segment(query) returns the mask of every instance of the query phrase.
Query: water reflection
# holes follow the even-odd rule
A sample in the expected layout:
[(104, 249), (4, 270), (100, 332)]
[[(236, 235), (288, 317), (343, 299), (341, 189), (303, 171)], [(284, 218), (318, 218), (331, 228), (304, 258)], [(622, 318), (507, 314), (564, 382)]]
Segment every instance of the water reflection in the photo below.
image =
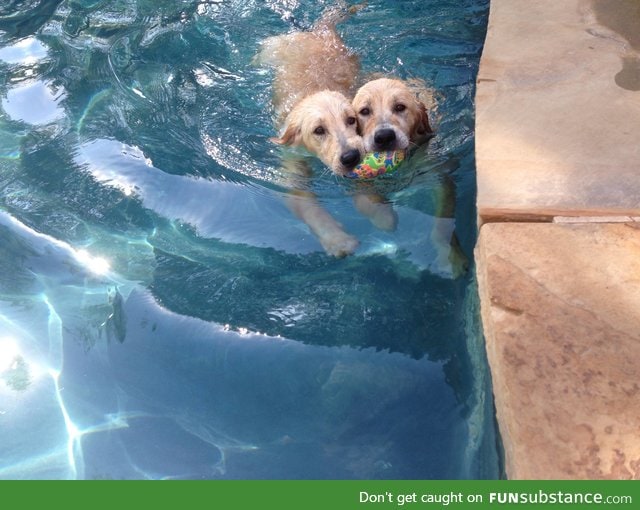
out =
[(0, 60), (10, 64), (18, 64), (26, 66), (32, 65), (45, 58), (48, 53), (47, 47), (40, 41), (36, 38), (32, 36), (18, 41), (14, 44), (0, 48)]
[[(75, 162), (89, 171), (96, 180), (106, 185), (116, 187), (127, 196), (134, 195), (141, 199), (145, 207), (168, 219), (185, 222), (195, 227), (200, 236), (259, 247), (268, 247), (294, 254), (320, 252), (321, 248), (313, 236), (301, 235), (302, 226), (288, 214), (279, 193), (247, 194), (246, 186), (230, 182), (178, 176), (161, 171), (153, 166), (153, 162), (138, 149), (110, 140), (97, 140), (80, 147)], [(431, 231), (435, 222), (443, 223), (443, 229), (454, 229), (454, 218), (438, 218), (398, 205), (398, 212), (402, 227), (399, 232), (392, 235), (371, 229), (366, 220), (355, 216), (347, 220), (347, 226), (357, 231), (369, 233), (364, 237), (361, 254), (394, 256), (399, 250), (408, 253), (408, 260), (421, 269), (428, 269), (444, 276), (450, 276), (453, 270), (447, 254), (440, 254), (430, 246), (430, 240), (421, 234)], [(280, 218), (276, 223), (272, 218)]]
[(35, 81), (33, 82), (20, 85), (9, 90), (2, 102), (2, 106), (5, 112), (14, 120), (18, 120), (35, 125), (42, 125), (51, 123), (59, 120), (64, 117), (64, 110), (61, 105), (66, 95), (63, 88), (56, 87), (50, 82)]

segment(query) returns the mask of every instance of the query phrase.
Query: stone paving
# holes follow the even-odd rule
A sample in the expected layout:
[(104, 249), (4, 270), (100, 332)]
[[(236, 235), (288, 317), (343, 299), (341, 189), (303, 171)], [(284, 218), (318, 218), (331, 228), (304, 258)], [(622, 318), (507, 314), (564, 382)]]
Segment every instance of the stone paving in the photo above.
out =
[[(598, 18), (592, 0), (540, 0), (533, 2), (522, 0), (493, 0), (487, 36), (478, 77), (476, 101), (476, 158), (478, 173), (478, 213), (481, 221), (524, 220), (548, 220), (558, 215), (575, 216), (640, 216), (640, 181), (638, 174), (640, 155), (640, 48), (636, 49), (621, 35), (597, 23)], [(609, 3), (613, 10), (626, 4), (640, 31), (640, 3), (617, 0)], [(626, 63), (638, 61), (637, 83), (630, 77), (620, 80), (619, 76)]]
[(476, 158), (477, 166), (479, 235), (476, 258), (483, 324), (494, 387), (497, 416), (504, 445), (507, 477), (525, 479), (640, 478), (640, 2), (633, 0), (537, 0), (492, 0), (488, 32), (478, 76), (476, 103)]

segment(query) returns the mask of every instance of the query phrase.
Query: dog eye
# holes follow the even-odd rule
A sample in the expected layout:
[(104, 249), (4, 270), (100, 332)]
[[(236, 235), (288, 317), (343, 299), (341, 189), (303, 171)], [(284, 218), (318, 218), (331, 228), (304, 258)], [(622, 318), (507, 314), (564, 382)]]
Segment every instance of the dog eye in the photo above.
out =
[(324, 135), (326, 132), (325, 128), (323, 126), (319, 126), (314, 129), (313, 133), (317, 135)]
[(354, 117), (348, 117), (346, 120), (347, 125), (354, 125), (356, 122), (356, 118)]
[(406, 106), (403, 104), (399, 103), (394, 106), (394, 111), (397, 112), (402, 112), (406, 110)]
[(359, 111), (359, 114), (363, 116), (367, 116), (371, 113), (369, 108), (367, 107), (363, 108)]

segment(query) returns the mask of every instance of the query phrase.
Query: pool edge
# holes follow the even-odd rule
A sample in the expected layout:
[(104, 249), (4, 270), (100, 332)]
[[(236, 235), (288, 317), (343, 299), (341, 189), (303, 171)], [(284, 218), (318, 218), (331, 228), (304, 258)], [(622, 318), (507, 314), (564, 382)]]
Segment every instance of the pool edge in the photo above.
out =
[[(637, 146), (632, 144), (632, 125), (640, 125), (640, 92), (618, 78), (627, 60), (637, 58), (639, 51), (612, 27), (598, 22), (621, 17), (606, 14), (608, 7), (597, 0), (550, 1), (492, 0), (487, 35), (476, 88), (476, 147), (479, 235), (475, 251), (482, 319), (499, 426), (504, 445), (506, 473), (510, 479), (640, 479), (640, 441), (636, 434), (640, 411), (634, 408), (640, 374), (640, 306), (640, 267), (636, 261), (640, 259), (640, 185)], [(630, 1), (624, 7), (635, 8)]]

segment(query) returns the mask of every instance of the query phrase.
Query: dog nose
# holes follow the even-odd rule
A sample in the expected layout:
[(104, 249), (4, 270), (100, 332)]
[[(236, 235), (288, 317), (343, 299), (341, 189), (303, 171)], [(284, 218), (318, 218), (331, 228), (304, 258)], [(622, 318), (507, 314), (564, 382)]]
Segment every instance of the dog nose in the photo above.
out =
[(374, 142), (376, 146), (383, 149), (387, 149), (392, 147), (396, 139), (396, 135), (394, 130), (389, 128), (384, 128), (376, 131), (374, 135)]
[(343, 166), (347, 168), (352, 168), (356, 166), (360, 162), (361, 156), (359, 150), (355, 149), (350, 149), (341, 154), (340, 161)]

